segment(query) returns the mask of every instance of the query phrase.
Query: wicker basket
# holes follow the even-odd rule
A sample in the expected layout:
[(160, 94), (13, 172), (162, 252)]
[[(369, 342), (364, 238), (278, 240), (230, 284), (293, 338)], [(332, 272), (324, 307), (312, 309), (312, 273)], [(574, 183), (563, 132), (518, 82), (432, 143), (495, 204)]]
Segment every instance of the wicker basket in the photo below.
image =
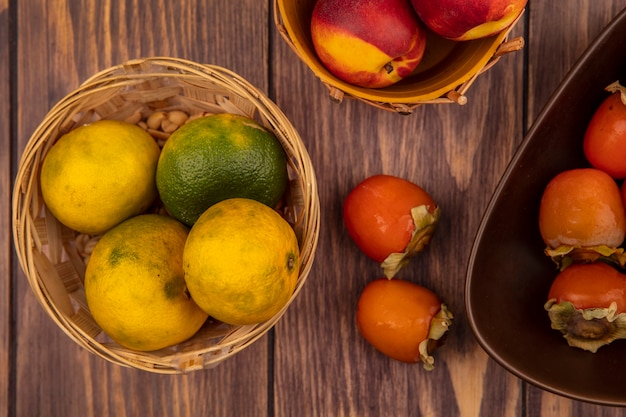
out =
[[(303, 287), (312, 265), (319, 234), (319, 203), (315, 174), (308, 154), (298, 134), (280, 109), (262, 93), (236, 74), (219, 67), (170, 58), (150, 58), (131, 61), (96, 74), (53, 107), (31, 137), (23, 153), (17, 174), (13, 197), (13, 235), (18, 258), (36, 298), (47, 313), (76, 343), (103, 358), (117, 364), (158, 373), (182, 373), (213, 366), (250, 345), (274, 326)], [(98, 119), (140, 120), (155, 111), (182, 110), (191, 115), (227, 112), (241, 114), (255, 119), (273, 132), (283, 145), (289, 160), (290, 187), (284, 199), (283, 215), (292, 225), (298, 237), (301, 253), (301, 268), (295, 292), (285, 307), (273, 318), (257, 325), (232, 326), (210, 321), (191, 339), (174, 347), (146, 353), (128, 350), (111, 341), (93, 320), (85, 300), (83, 285), (86, 260), (82, 254), (93, 237), (81, 235), (59, 223), (50, 213), (42, 200), (39, 182), (40, 167), (46, 153), (60, 136), (75, 127)]]
[(331, 100), (341, 102), (346, 97), (360, 100), (378, 108), (403, 114), (410, 114), (416, 107), (426, 104), (456, 103), (462, 105), (467, 103), (466, 93), (477, 77), (490, 68), (505, 54), (523, 49), (524, 41), (521, 36), (508, 41), (508, 35), (519, 19), (498, 35), (472, 41), (456, 42), (446, 40), (430, 32), (423, 60), (411, 76), (391, 86), (379, 89), (363, 88), (345, 82), (330, 73), (317, 57), (310, 34), (310, 20), (316, 0), (274, 0), (274, 22), (281, 36), (295, 53), (323, 83), (328, 89)]

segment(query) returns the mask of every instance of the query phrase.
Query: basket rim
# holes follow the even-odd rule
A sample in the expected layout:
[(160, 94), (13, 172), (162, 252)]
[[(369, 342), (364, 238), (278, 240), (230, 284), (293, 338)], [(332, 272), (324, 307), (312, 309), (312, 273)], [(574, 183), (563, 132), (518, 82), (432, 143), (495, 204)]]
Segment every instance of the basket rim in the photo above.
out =
[[(182, 373), (214, 366), (253, 343), (265, 334), (280, 320), (302, 289), (312, 268), (319, 236), (320, 222), (320, 207), (316, 176), (310, 157), (299, 134), (282, 111), (272, 100), (242, 77), (230, 70), (219, 66), (168, 57), (150, 57), (130, 60), (103, 70), (91, 76), (52, 107), (30, 137), (21, 155), (15, 180), (12, 199), (12, 228), (14, 245), (20, 265), (39, 304), (57, 325), (75, 342), (89, 351), (113, 363), (159, 373)], [(277, 314), (267, 321), (251, 326), (234, 326), (232, 331), (223, 338), (224, 343), (190, 351), (154, 354), (150, 352), (128, 351), (117, 346), (99, 342), (73, 321), (64, 307), (56, 304), (53, 292), (59, 289), (47, 288), (37, 268), (34, 251), (41, 251), (46, 244), (39, 239), (31, 212), (39, 213), (45, 205), (38, 195), (38, 184), (33, 184), (32, 178), (37, 172), (47, 146), (51, 146), (59, 137), (52, 137), (56, 128), (65, 121), (66, 112), (86, 95), (117, 87), (131, 79), (141, 79), (165, 76), (184, 78), (187, 70), (196, 77), (214, 82), (250, 102), (255, 111), (273, 130), (290, 159), (295, 160), (296, 180), (303, 193), (301, 217), (304, 221), (300, 244), (301, 261), (299, 275), (296, 287), (289, 301)], [(65, 226), (50, 224), (46, 218), (46, 228), (53, 228), (60, 236)], [(135, 73), (145, 67), (165, 69), (166, 74), (158, 71)]]

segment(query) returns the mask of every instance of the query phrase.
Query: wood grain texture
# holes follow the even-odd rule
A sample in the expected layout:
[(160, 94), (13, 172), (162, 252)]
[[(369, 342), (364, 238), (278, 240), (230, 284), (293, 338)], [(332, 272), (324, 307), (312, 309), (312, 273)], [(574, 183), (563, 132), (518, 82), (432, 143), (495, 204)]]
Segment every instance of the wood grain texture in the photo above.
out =
[(0, 322), (0, 417), (8, 417), (10, 412), (11, 354), (11, 340), (10, 336), (11, 322), (11, 265), (12, 254), (11, 245), (12, 237), (10, 232), (11, 204), (10, 206), (12, 156), (10, 98), (10, 41), (8, 0), (0, 0), (0, 150), (0, 209), (0, 270)]
[[(626, 409), (594, 406), (552, 395), (523, 382), (489, 359), (476, 343), (466, 320), (463, 291), (467, 258), (483, 212), (498, 181), (529, 126), (569, 68), (599, 32), (626, 4), (626, 0), (530, 1), (528, 10), (511, 35), (527, 37), (524, 51), (505, 56), (470, 87), (467, 105), (422, 106), (406, 117), (386, 112), (356, 101), (330, 102), (327, 90), (285, 44), (272, 24), (272, 0), (227, 0), (104, 0), (99, 2), (30, 0), (11, 2), (17, 25), (8, 25), (9, 0), (0, 0), (0, 144), (11, 152), (0, 152), (0, 230), (10, 230), (11, 160), (17, 160), (30, 135), (51, 106), (93, 73), (131, 58), (166, 55), (220, 65), (237, 72), (276, 101), (300, 133), (316, 167), (321, 206), (322, 226), (316, 261), (304, 289), (274, 330), (250, 347), (215, 368), (179, 376), (157, 375), (109, 364), (78, 347), (42, 312), (22, 273), (12, 269), (11, 233), (0, 236), (0, 275), (12, 278), (0, 282), (0, 417), (31, 416), (266, 416), (271, 417), (316, 416), (561, 417), (626, 417)], [(363, 286), (380, 275), (379, 267), (360, 253), (345, 232), (341, 215), (343, 202), (350, 189), (367, 176), (382, 172), (411, 179), (429, 190), (442, 209), (443, 217), (432, 244), (399, 275), (434, 289), (456, 316), (446, 344), (435, 353), (436, 369), (429, 373), (419, 366), (397, 363), (378, 353), (359, 336), (354, 323), (355, 306)], [(17, 38), (17, 57), (10, 56), (8, 39)], [(16, 85), (16, 108), (9, 103), (11, 85)], [(9, 129), (11, 110), (16, 116), (16, 129)]]
[(531, 3), (529, 12), (530, 16), (528, 48), (528, 73), (529, 95), (528, 110), (529, 124), (535, 118), (568, 71), (587, 47), (610, 21), (626, 6), (626, 1), (622, 0), (599, 1), (589, 0), (576, 0), (568, 3), (560, 2), (536, 1)]
[[(317, 168), (323, 227), (315, 265), (305, 291), (276, 329), (276, 416), (296, 416), (299, 409), (311, 409), (314, 416), (477, 416), (481, 415), (518, 416), (522, 408), (520, 382), (491, 362), (473, 340), (464, 311), (463, 289), (467, 256), (484, 208), (513, 150), (522, 138), (523, 54), (508, 56), (477, 80), (467, 94), (469, 101), (466, 106), (450, 105), (422, 107), (409, 116), (383, 112), (360, 102), (346, 100), (338, 105), (329, 100), (327, 91), (308, 69), (298, 62), (286, 46), (280, 45), (276, 57), (276, 73), (293, 73), (291, 78), (280, 78), (275, 81), (277, 101), (299, 130)], [(436, 353), (436, 369), (429, 373), (417, 365), (407, 365), (390, 360), (377, 352), (360, 337), (355, 326), (355, 307), (362, 288), (373, 279), (382, 276), (379, 267), (360, 252), (347, 236), (342, 221), (342, 204), (351, 188), (368, 176), (382, 172), (410, 179), (429, 190), (442, 209), (442, 221), (429, 248), (399, 273), (400, 277), (428, 286), (439, 295), (456, 316), (445, 346)], [(287, 401), (279, 394), (287, 392), (300, 398), (300, 404)], [(523, 32), (523, 22), (515, 34)]]

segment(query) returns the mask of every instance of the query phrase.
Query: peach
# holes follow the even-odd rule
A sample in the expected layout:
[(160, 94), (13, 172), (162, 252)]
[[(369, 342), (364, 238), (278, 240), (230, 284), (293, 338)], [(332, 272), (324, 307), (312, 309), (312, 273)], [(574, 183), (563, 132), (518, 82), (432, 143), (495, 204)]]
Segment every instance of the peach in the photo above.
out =
[(522, 12), (528, 0), (410, 0), (417, 14), (424, 24), (434, 32), (445, 38), (458, 41), (472, 40), (491, 36), (501, 32), (510, 26)]
[(334, 75), (347, 83), (368, 88), (382, 88), (393, 84), (410, 75), (422, 59), (426, 45), (426, 29), (420, 21), (408, 0), (374, 0), (366, 1), (344, 0), (319, 0), (314, 7), (311, 20), (311, 32), (314, 48), (322, 64)]

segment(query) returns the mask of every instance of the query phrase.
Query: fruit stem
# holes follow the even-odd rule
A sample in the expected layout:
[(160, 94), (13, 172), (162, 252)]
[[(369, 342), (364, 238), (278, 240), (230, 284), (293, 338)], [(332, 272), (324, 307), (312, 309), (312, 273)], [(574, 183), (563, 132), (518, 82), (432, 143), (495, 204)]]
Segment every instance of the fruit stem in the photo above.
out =
[(434, 358), (432, 354), (436, 349), (444, 343), (447, 332), (452, 323), (453, 317), (452, 313), (447, 308), (445, 304), (441, 304), (439, 312), (435, 315), (431, 321), (428, 336), (426, 339), (421, 342), (419, 346), (420, 358), (423, 364), (423, 368), (428, 371), (434, 370)]
[(619, 92), (620, 94), (621, 99), (622, 103), (626, 106), (626, 87), (622, 86), (619, 81), (616, 81), (611, 84), (604, 89), (607, 91), (613, 93)]
[(610, 343), (615, 340), (626, 338), (626, 313), (616, 314), (617, 306), (613, 301), (608, 308), (598, 308), (576, 309), (572, 303), (568, 301), (557, 303), (555, 298), (546, 302), (544, 306), (550, 318), (552, 328), (561, 332), (566, 339), (569, 346), (576, 347), (594, 353), (601, 347)]
[(411, 213), (415, 227), (409, 243), (403, 252), (392, 253), (385, 258), (381, 264), (385, 275), (389, 279), (393, 278), (398, 271), (408, 263), (413, 256), (424, 250), (431, 240), (434, 233), (440, 217), (440, 210), (437, 206), (431, 214), (428, 205), (421, 205), (411, 209)]
[(587, 263), (601, 260), (624, 267), (626, 264), (626, 255), (623, 248), (613, 248), (605, 245), (601, 245), (590, 247), (578, 247), (563, 245), (556, 248), (546, 247), (544, 253), (549, 256), (561, 271), (573, 263)]

